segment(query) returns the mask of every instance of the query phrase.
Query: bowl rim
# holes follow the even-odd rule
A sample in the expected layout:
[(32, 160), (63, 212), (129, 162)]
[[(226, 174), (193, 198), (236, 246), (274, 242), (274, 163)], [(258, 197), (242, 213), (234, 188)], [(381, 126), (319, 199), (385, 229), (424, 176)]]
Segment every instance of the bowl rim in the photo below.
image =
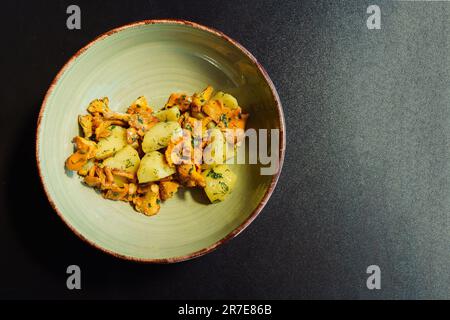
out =
[[(284, 114), (279, 96), (275, 87), (267, 72), (252, 54), (239, 43), (222, 32), (210, 27), (205, 26), (195, 22), (178, 19), (152, 19), (133, 22), (117, 27), (98, 36), (76, 52), (63, 66), (52, 81), (46, 93), (42, 103), (38, 117), (35, 140), (36, 144), (36, 158), (39, 176), (45, 193), (50, 204), (54, 210), (68, 228), (82, 240), (97, 249), (115, 257), (126, 260), (143, 263), (165, 264), (181, 262), (202, 256), (213, 251), (238, 235), (253, 222), (267, 203), (275, 188), (281, 172), (285, 155), (286, 139)], [(210, 245), (197, 251), (181, 256), (157, 259), (149, 258), (141, 258), (118, 253), (104, 247), (90, 240), (83, 235), (73, 226), (68, 222), (51, 197), (44, 179), (40, 164), (39, 151), (39, 135), (41, 126), (41, 122), (47, 102), (60, 78), (78, 57), (96, 43), (114, 34), (133, 27), (150, 24), (175, 24), (188, 26), (197, 29), (205, 31), (221, 38), (235, 47), (245, 55), (253, 63), (263, 76), (270, 89), (273, 100), (274, 99), (279, 117), (280, 132), (279, 161), (277, 172), (273, 175), (269, 186), (259, 204), (245, 220), (237, 227), (221, 239)]]

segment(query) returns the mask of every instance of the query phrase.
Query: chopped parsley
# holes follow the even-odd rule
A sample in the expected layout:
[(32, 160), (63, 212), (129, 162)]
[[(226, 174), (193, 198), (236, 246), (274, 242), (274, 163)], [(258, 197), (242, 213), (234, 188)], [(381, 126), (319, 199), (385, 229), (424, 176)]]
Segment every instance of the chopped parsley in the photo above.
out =
[(223, 178), (223, 175), (219, 173), (217, 173), (212, 169), (208, 172), (207, 177), (212, 177), (214, 179), (218, 179)]
[(129, 168), (133, 166), (133, 164), (130, 159), (126, 159), (126, 161), (125, 168)]
[(219, 184), (224, 192), (225, 193), (229, 191), (229, 188), (227, 184), (221, 181), (219, 181)]
[(221, 114), (220, 119), (219, 117), (220, 122), (224, 123), (225, 127), (228, 127), (228, 120), (229, 120), (226, 115), (227, 114)]
[(159, 205), (161, 201), (159, 200), (161, 199), (156, 199), (156, 203)]

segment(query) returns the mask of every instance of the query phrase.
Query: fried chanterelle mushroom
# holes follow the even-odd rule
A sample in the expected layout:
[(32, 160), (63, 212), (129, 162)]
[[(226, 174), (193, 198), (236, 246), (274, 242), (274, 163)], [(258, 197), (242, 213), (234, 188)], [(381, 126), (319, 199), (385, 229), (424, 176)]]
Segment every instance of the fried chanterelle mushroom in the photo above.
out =
[[(149, 216), (157, 214), (161, 206), (161, 201), (166, 201), (173, 197), (181, 187), (196, 187), (204, 189), (211, 202), (221, 201), (232, 191), (236, 178), (233, 172), (223, 163), (228, 157), (222, 153), (231, 140), (227, 138), (229, 129), (244, 129), (248, 115), (243, 113), (236, 99), (232, 95), (221, 92), (214, 93), (214, 89), (209, 85), (202, 91), (191, 96), (184, 93), (172, 93), (162, 109), (157, 111), (149, 105), (145, 97), (139, 97), (127, 107), (125, 113), (113, 111), (109, 105), (109, 99), (105, 97), (91, 101), (87, 108), (88, 114), (78, 116), (80, 135), (73, 138), (75, 150), (66, 160), (65, 167), (69, 170), (76, 171), (82, 178), (85, 185), (97, 189), (105, 199), (128, 202), (139, 212)], [(202, 164), (203, 151), (207, 148), (213, 148), (212, 162)]]

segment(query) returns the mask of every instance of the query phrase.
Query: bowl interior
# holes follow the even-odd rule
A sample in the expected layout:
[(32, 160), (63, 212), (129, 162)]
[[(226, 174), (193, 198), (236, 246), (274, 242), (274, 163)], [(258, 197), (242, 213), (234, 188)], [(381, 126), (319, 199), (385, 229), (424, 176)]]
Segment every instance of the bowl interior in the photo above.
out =
[(78, 176), (65, 171), (64, 162), (74, 149), (71, 140), (78, 132), (77, 115), (86, 113), (86, 107), (92, 99), (108, 96), (112, 110), (124, 112), (129, 104), (139, 96), (144, 95), (156, 110), (163, 106), (170, 93), (182, 91), (190, 94), (210, 84), (217, 90), (228, 92), (236, 96), (245, 112), (250, 113), (249, 128), (280, 128), (280, 119), (275, 102), (268, 84), (254, 63), (236, 47), (220, 36), (188, 25), (176, 23), (155, 23), (130, 26), (97, 40), (68, 64), (46, 99), (38, 132), (38, 159), (43, 182), (50, 199), (67, 224), (88, 241), (105, 250), (126, 257), (145, 260), (160, 259), (177, 259), (210, 247), (241, 225), (258, 206), (269, 187), (273, 177), (260, 175), (259, 165), (231, 165), (232, 170), (239, 176), (236, 188), (228, 199), (222, 203), (209, 204), (201, 190), (188, 190), (179, 192), (174, 198), (163, 203), (159, 215), (147, 217), (134, 211), (129, 204), (105, 200), (92, 189), (84, 186)]

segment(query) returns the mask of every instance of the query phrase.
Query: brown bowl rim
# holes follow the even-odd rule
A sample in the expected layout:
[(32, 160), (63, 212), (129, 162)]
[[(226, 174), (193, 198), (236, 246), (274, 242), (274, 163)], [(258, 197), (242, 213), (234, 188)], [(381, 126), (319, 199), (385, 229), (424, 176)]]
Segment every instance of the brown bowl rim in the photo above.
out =
[[(282, 169), (285, 153), (285, 140), (286, 140), (284, 115), (280, 99), (274, 85), (266, 71), (253, 55), (239, 43), (218, 30), (191, 21), (176, 19), (152, 19), (133, 22), (113, 29), (98, 36), (78, 51), (68, 60), (57, 74), (51, 83), (47, 91), (41, 106), (38, 118), (36, 132), (36, 157), (38, 170), (41, 182), (49, 202), (57, 214), (68, 228), (73, 232), (82, 240), (97, 249), (118, 258), (130, 261), (145, 263), (166, 264), (180, 262), (199, 257), (213, 251), (239, 234), (257, 217), (273, 193)], [(268, 189), (259, 204), (246, 220), (223, 238), (205, 248), (183, 256), (159, 259), (151, 259), (141, 258), (120, 254), (105, 248), (88, 239), (75, 229), (64, 217), (53, 201), (45, 184), (41, 170), (39, 155), (39, 134), (40, 126), (47, 100), (51, 94), (59, 79), (64, 73), (75, 59), (97, 42), (125, 29), (147, 24), (176, 24), (185, 25), (211, 33), (227, 41), (237, 48), (250, 59), (261, 73), (269, 86), (273, 99), (275, 100), (280, 121), (281, 141), (279, 149), (279, 163), (277, 172), (273, 176)]]

